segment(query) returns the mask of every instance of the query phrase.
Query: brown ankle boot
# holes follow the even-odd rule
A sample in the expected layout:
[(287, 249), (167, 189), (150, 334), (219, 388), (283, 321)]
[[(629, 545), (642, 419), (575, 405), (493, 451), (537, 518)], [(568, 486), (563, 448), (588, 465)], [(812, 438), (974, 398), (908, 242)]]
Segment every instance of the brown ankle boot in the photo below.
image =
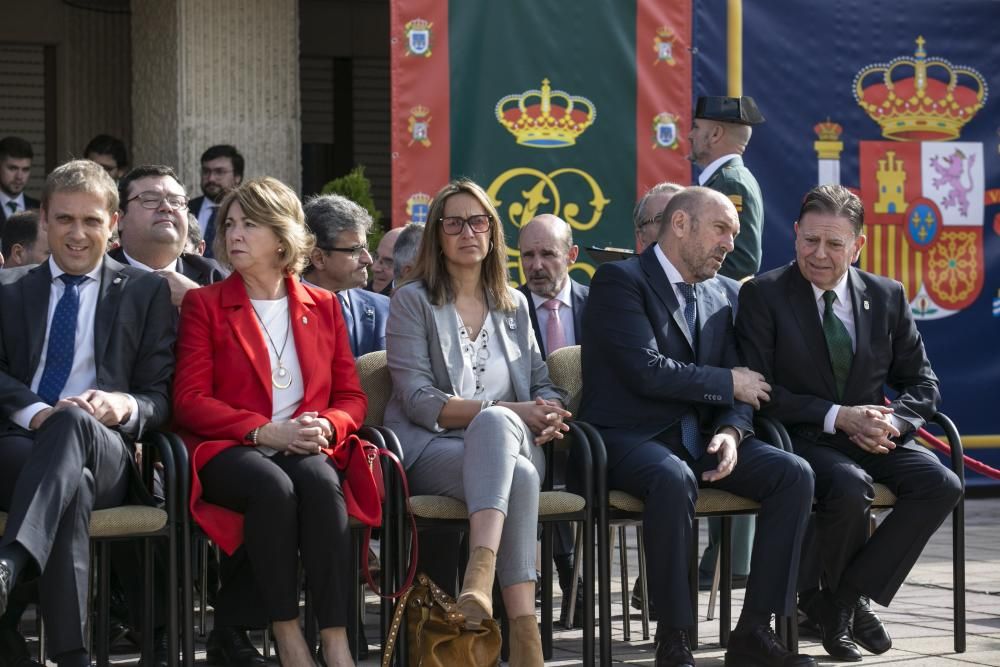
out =
[(467, 627), (474, 628), (479, 627), (483, 620), (493, 616), (492, 595), (496, 564), (496, 553), (489, 548), (480, 546), (473, 549), (470, 555), (465, 574), (462, 589), (456, 602), (459, 610), (465, 615)]
[(509, 667), (542, 667), (544, 663), (540, 633), (535, 615), (528, 615), (515, 618), (510, 623), (510, 646)]

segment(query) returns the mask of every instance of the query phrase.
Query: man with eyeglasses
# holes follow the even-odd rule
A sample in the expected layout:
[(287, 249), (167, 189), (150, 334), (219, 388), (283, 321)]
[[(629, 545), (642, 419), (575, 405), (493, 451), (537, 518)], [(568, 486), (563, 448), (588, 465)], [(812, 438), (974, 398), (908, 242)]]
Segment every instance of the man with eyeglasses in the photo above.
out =
[(308, 199), (304, 206), (306, 224), (316, 237), (316, 245), (310, 257), (310, 264), (303, 276), (303, 281), (336, 293), (341, 304), (350, 339), (352, 352), (356, 358), (369, 352), (385, 349), (385, 327), (389, 306), (389, 297), (364, 290), (368, 277), (368, 270), (373, 261), (368, 249), (367, 236), (374, 222), (366, 210), (348, 198), (338, 195), (321, 195)]
[(244, 158), (234, 146), (222, 144), (210, 147), (201, 155), (201, 188), (204, 196), (192, 199), (189, 203), (190, 212), (196, 217), (206, 243), (205, 257), (213, 257), (213, 244), (216, 230), (215, 217), (218, 206), (227, 192), (241, 184), (244, 173)]
[(188, 201), (184, 188), (175, 173), (170, 167), (159, 165), (144, 165), (133, 169), (119, 182), (119, 195), (121, 214), (118, 227), (121, 245), (108, 254), (121, 263), (160, 273), (170, 285), (172, 303), (179, 307), (188, 290), (219, 281), (226, 275), (215, 260), (183, 252), (188, 236)]

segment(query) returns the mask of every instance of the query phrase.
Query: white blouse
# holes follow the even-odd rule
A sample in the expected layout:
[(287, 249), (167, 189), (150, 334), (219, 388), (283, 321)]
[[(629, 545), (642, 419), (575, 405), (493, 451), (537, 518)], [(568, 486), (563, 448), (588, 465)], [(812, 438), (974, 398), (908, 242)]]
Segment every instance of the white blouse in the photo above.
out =
[[(304, 385), (293, 334), (290, 328), (288, 297), (283, 297), (276, 300), (250, 300), (259, 318), (258, 325), (263, 324), (264, 328), (261, 332), (268, 350), (269, 372), (277, 368), (278, 362), (277, 351), (282, 351), (281, 360), (283, 366), (291, 374), (291, 383), (286, 389), (278, 388), (271, 382), (272, 398), (272, 421), (284, 421), (290, 419), (302, 402), (304, 395)], [(263, 445), (257, 448), (269, 456), (279, 451)]]
[(512, 400), (515, 396), (508, 366), (501, 342), (496, 333), (492, 316), (488, 314), (478, 336), (474, 341), (470, 339), (468, 332), (456, 310), (456, 317), (461, 339), (463, 364), (458, 390), (459, 398), (476, 400)]

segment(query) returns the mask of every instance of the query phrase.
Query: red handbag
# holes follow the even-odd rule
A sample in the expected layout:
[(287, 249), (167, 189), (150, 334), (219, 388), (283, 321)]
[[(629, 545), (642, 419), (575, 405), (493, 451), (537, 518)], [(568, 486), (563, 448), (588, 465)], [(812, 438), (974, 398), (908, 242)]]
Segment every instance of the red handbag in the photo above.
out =
[(412, 547), (407, 575), (400, 589), (394, 593), (383, 594), (375, 583), (369, 569), (365, 567), (367, 582), (372, 591), (383, 597), (395, 599), (404, 594), (412, 585), (416, 572), (418, 557), (417, 529), (414, 516), (409, 509), (409, 489), (405, 471), (399, 459), (389, 450), (362, 439), (352, 434), (344, 443), (349, 449), (343, 487), (348, 515), (367, 525), (365, 538), (361, 547), (361, 562), (366, 562), (372, 529), (382, 525), (382, 504), (385, 498), (385, 488), (380, 457), (388, 458), (394, 465), (402, 485), (411, 526)]

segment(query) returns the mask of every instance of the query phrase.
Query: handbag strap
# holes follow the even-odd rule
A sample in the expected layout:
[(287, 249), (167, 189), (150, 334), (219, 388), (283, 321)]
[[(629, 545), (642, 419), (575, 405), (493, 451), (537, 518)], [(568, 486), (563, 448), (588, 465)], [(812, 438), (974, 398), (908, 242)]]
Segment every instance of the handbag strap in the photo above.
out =
[(415, 587), (411, 584), (398, 600), (392, 619), (382, 658), (382, 667), (388, 667), (391, 662), (395, 649), (398, 633), (403, 621), (406, 609), (407, 602)]
[[(398, 591), (392, 593), (384, 594), (375, 583), (370, 568), (365, 568), (367, 584), (375, 594), (383, 598), (396, 599), (406, 594), (412, 587), (416, 573), (419, 552), (418, 543), (418, 536), (415, 518), (409, 503), (410, 495), (406, 473), (398, 457), (392, 451), (381, 447), (378, 451), (379, 456), (387, 458), (392, 462), (395, 467), (402, 484), (405, 501), (406, 513), (409, 517), (412, 536), (412, 550), (406, 578)], [(369, 526), (366, 530), (365, 538), (361, 553), (363, 558), (367, 558), (370, 542), (372, 527)]]

